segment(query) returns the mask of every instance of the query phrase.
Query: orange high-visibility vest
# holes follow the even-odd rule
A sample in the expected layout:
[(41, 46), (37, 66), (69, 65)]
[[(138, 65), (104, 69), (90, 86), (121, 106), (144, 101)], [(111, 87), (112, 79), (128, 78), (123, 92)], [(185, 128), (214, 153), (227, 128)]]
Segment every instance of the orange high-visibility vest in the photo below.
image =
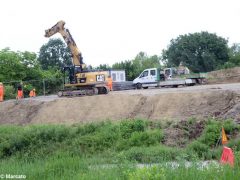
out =
[(111, 77), (110, 77), (108, 78), (107, 79), (107, 85), (110, 91), (114, 90), (113, 89), (112, 85), (113, 81)]
[(4, 94), (4, 90), (3, 85), (0, 85), (0, 95), (3, 95)]
[(0, 102), (3, 101), (4, 93), (4, 89), (3, 85), (0, 85)]
[(33, 97), (33, 90), (31, 90), (29, 94), (30, 97)]
[(36, 95), (35, 91), (33, 90), (31, 90), (29, 94), (30, 97), (35, 97)]
[(112, 85), (113, 80), (112, 80), (111, 76), (110, 78), (107, 78), (108, 85)]
[(23, 98), (23, 91), (22, 90), (18, 90), (17, 95), (18, 98)]

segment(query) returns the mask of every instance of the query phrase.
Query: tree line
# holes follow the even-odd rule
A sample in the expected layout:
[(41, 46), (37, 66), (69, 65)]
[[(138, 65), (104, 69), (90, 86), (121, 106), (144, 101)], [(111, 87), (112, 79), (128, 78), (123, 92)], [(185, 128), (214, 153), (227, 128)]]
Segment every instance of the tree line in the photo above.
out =
[[(134, 59), (123, 60), (112, 65), (105, 64), (101, 64), (97, 67), (88, 66), (89, 69), (100, 69), (104, 70), (115, 69), (124, 69), (126, 72), (126, 76), (127, 80), (132, 80), (138, 76), (144, 69), (155, 67), (159, 68), (170, 67), (176, 67), (181, 63), (189, 68), (193, 72), (207, 72), (219, 69), (235, 67), (240, 65), (240, 44), (236, 43), (229, 47), (228, 44), (228, 40), (213, 33), (205, 32), (200, 32), (198, 33), (192, 33), (183, 35), (179, 35), (176, 39), (172, 39), (166, 49), (159, 53), (161, 55), (154, 55), (150, 56), (143, 52), (139, 52)], [(48, 43), (44, 44), (40, 49), (39, 54), (33, 52), (23, 51), (25, 52), (16, 51), (18, 52), (13, 51), (9, 48), (7, 48), (0, 50), (0, 82), (19, 81), (26, 81), (48, 79), (57, 79), (62, 78), (62, 74), (61, 69), (65, 66), (71, 65), (71, 52), (64, 42), (60, 39), (49, 39)], [(28, 86), (29, 90), (33, 85), (31, 82)]]

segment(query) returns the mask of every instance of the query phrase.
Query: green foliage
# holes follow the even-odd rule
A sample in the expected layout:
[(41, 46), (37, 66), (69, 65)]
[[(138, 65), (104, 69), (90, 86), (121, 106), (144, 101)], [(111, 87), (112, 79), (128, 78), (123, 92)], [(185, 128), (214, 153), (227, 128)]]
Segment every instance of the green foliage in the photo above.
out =
[(144, 69), (151, 68), (155, 68), (153, 67), (159, 68), (160, 66), (160, 57), (159, 57), (156, 55), (152, 56), (148, 56), (146, 53), (142, 52), (140, 52), (134, 59), (130, 61), (131, 60), (122, 61), (119, 63), (117, 63), (113, 64), (112, 68), (115, 69), (124, 69), (126, 72), (126, 76), (127, 80), (132, 80), (136, 78)]
[(229, 49), (229, 60), (228, 62), (233, 65), (238, 66), (240, 65), (240, 44), (238, 43), (236, 43), (232, 45)]
[(0, 51), (0, 70), (1, 68), (0, 75), (0, 82), (13, 81), (20, 80), (24, 80), (33, 79), (31, 78), (37, 79), (41, 78), (41, 75), (40, 70), (38, 64), (36, 60), (36, 55), (35, 53), (27, 52), (28, 51), (22, 52), (16, 52), (12, 51), (8, 48), (5, 49), (1, 50)]
[(130, 81), (131, 80), (133, 80), (136, 76), (134, 72), (134, 67), (132, 61), (128, 60), (124, 60), (126, 61), (117, 62), (119, 63), (114, 63), (112, 66), (113, 69), (120, 70), (125, 70), (126, 74), (126, 79)]
[(16, 92), (14, 87), (10, 85), (4, 85), (4, 99), (12, 99), (16, 98)]
[(167, 178), (166, 177), (165, 173), (164, 168), (162, 168), (158, 166), (154, 165), (156, 166), (154, 166), (139, 168), (135, 171), (129, 173), (129, 180), (142, 179), (152, 180), (153, 179), (159, 179), (163, 180)]
[(240, 44), (238, 43), (234, 43), (229, 49), (228, 56), (229, 54), (229, 60), (222, 65), (219, 66), (218, 69), (225, 69), (232, 68), (238, 66), (240, 66)]
[(40, 49), (38, 60), (40, 63), (43, 70), (47, 70), (52, 69), (54, 68), (59, 69), (63, 68), (64, 66), (68, 66), (72, 64), (71, 55), (71, 53), (69, 49), (61, 39), (50, 39), (47, 44), (44, 44)]
[(216, 146), (216, 143), (220, 140), (221, 130), (221, 125), (220, 123), (211, 121), (210, 123), (209, 121), (209, 123), (204, 130), (204, 131), (200, 138), (200, 142), (201, 142), (209, 146), (210, 147), (212, 146)]
[(86, 130), (80, 130), (80, 132), (78, 127), (77, 133), (81, 134), (81, 136), (76, 136), (78, 137), (73, 140), (74, 147), (79, 147), (79, 151), (85, 153), (92, 153), (101, 152), (109, 148), (113, 148), (115, 144), (118, 140), (119, 134), (118, 127), (111, 124), (107, 124), (101, 123), (102, 124), (98, 124), (98, 126), (91, 125), (91, 124), (86, 126)]
[[(220, 152), (219, 154), (220, 149), (215, 149), (215, 150), (212, 148), (216, 148), (221, 142), (221, 130), (223, 126), (228, 137), (229, 136), (233, 136), (239, 128), (232, 120), (226, 120), (222, 122), (221, 121), (211, 120), (212, 119), (208, 120), (207, 124), (201, 136), (196, 140), (190, 143), (187, 147), (187, 151), (190, 152), (196, 153), (200, 159), (201, 158), (206, 159), (219, 158)], [(227, 145), (230, 147), (234, 147), (238, 150), (237, 146), (238, 142), (236, 141), (229, 141), (231, 142)], [(239, 145), (239, 149), (240, 151), (240, 147)]]
[[(219, 158), (219, 149), (212, 149), (215, 145), (221, 132), (221, 124), (225, 127), (229, 135), (233, 135), (238, 128), (231, 120), (222, 122), (210, 120), (202, 134), (199, 138), (188, 145), (186, 149), (173, 147), (168, 147), (162, 144), (164, 137), (163, 130), (157, 126), (153, 127), (151, 122), (137, 119), (136, 120), (126, 120), (116, 123), (108, 122), (92, 123), (84, 125), (74, 125), (70, 126), (60, 125), (43, 125), (27, 126), (23, 127), (19, 126), (0, 126), (0, 159), (3, 159), (13, 157), (23, 157), (27, 158), (38, 157), (49, 157), (60, 152), (67, 152), (74, 156), (90, 156), (98, 154), (108, 154), (108, 158), (113, 157), (117, 161), (121, 161), (125, 160), (129, 161), (146, 162), (154, 162), (169, 161), (183, 159), (193, 159), (197, 158), (206, 159)], [(229, 146), (237, 150), (240, 150), (239, 139), (235, 141), (230, 141)], [(195, 123), (190, 121), (188, 122)]]
[(166, 161), (171, 161), (176, 160), (181, 156), (183, 157), (184, 152), (183, 149), (181, 149), (173, 148), (162, 145), (157, 145), (159, 146), (141, 147), (133, 147), (127, 150), (122, 152), (118, 155), (120, 157), (118, 158), (123, 158), (127, 159), (131, 161), (136, 161), (140, 163), (156, 163)]
[[(19, 159), (13, 158), (0, 161), (0, 171), (4, 174), (21, 174), (26, 175), (26, 179), (36, 179), (34, 180), (43, 179), (49, 180), (56, 179), (71, 179), (92, 180), (97, 179), (101, 180), (110, 179), (117, 179), (121, 180), (130, 179), (162, 179), (160, 180), (169, 179), (179, 180), (186, 179), (184, 180), (201, 179), (217, 179), (221, 180), (232, 179), (239, 179), (240, 175), (240, 171), (239, 166), (236, 165), (234, 168), (227, 166), (222, 166), (214, 163), (210, 164), (206, 167), (202, 167), (197, 163), (191, 163), (191, 166), (186, 167), (184, 163), (178, 162), (173, 163), (168, 165), (165, 163), (160, 162), (159, 164), (151, 165), (147, 164), (140, 166), (128, 162), (123, 164), (104, 164), (96, 165), (94, 161), (90, 162), (91, 158), (87, 157), (71, 156), (73, 155), (66, 153), (61, 153), (45, 158), (37, 158), (28, 162), (24, 159)], [(235, 154), (238, 155), (239, 153)]]
[[(51, 152), (51, 146), (46, 147), (46, 145), (55, 145), (57, 148), (57, 143), (63, 142), (62, 141), (66, 138), (71, 138), (69, 128), (62, 126), (46, 126), (36, 127), (34, 126), (30, 128), (27, 127), (22, 130), (18, 130), (21, 128), (19, 126), (16, 131), (6, 134), (5, 135), (5, 136), (0, 143), (0, 157), (5, 157), (13, 155), (19, 153), (28, 154), (34, 153), (32, 154), (39, 153), (37, 151), (46, 150), (50, 150)], [(1, 129), (5, 128), (7, 127), (2, 127)]]
[[(4, 174), (23, 174), (27, 176), (27, 179), (125, 179), (217, 179), (235, 179), (240, 177), (239, 164), (239, 152), (240, 147), (239, 139), (233, 140), (227, 145), (233, 148), (236, 159), (234, 168), (217, 165), (218, 166), (210, 165), (203, 167), (197, 163), (191, 162), (191, 166), (187, 166), (180, 160), (196, 160), (196, 155), (201, 159), (219, 158), (222, 148), (211, 150), (211, 143), (205, 143), (207, 138), (206, 134), (213, 134), (215, 126), (220, 127), (220, 134), (222, 124), (229, 135), (233, 135), (239, 127), (229, 120), (223, 122), (221, 121), (209, 120), (201, 137), (188, 145), (186, 149), (182, 148), (170, 147), (160, 144), (163, 138), (162, 130), (157, 123), (141, 120), (126, 120), (119, 123), (105, 122), (93, 123), (82, 125), (77, 124), (69, 126), (63, 125), (36, 125), (24, 126), (4, 125), (0, 126), (0, 171)], [(115, 148), (119, 142), (125, 142), (125, 150)], [(191, 119), (187, 123), (194, 124), (195, 120)], [(148, 163), (138, 165), (133, 163)], [(150, 163), (156, 163), (153, 167)], [(215, 138), (209, 138), (210, 141)], [(127, 136), (122, 133), (126, 132)]]
[(237, 128), (233, 121), (231, 120), (226, 120), (223, 122), (219, 121), (209, 120), (207, 123), (207, 125), (204, 130), (203, 133), (199, 139), (199, 141), (209, 146), (209, 147), (213, 147), (216, 146), (217, 143), (220, 142), (221, 134), (221, 130), (223, 126), (224, 128), (226, 133), (229, 135), (233, 134), (236, 128)]
[(239, 127), (239, 126), (232, 121), (234, 120), (228, 119), (230, 120), (225, 120), (223, 123), (223, 125), (224, 129), (227, 134), (231, 135), (240, 128)]
[(133, 132), (130, 138), (129, 139), (129, 146), (142, 146), (144, 145), (148, 146), (156, 144), (160, 144), (163, 139), (163, 135), (162, 131), (158, 130), (148, 130), (150, 131), (140, 132)]
[(211, 156), (211, 149), (207, 145), (202, 143), (202, 142), (197, 141), (193, 141), (187, 148), (188, 153), (189, 152), (193, 152), (197, 154), (198, 156), (198, 157), (206, 159), (210, 159), (213, 158), (209, 156)]
[(145, 122), (142, 120), (125, 120), (120, 123), (120, 131), (122, 138), (126, 138), (124, 139), (130, 138), (132, 133), (135, 132), (140, 132), (144, 131), (145, 127)]
[(94, 69), (97, 69), (107, 71), (111, 69), (111, 67), (107, 64), (100, 64), (99, 66)]
[(223, 64), (228, 61), (228, 51), (227, 40), (214, 34), (206, 32), (202, 32), (200, 33), (196, 33), (184, 35), (181, 35), (175, 39), (172, 39), (169, 48), (163, 52), (163, 59), (167, 62), (169, 66), (178, 66), (181, 62), (186, 66), (193, 72), (208, 72), (217, 69), (217, 67)]

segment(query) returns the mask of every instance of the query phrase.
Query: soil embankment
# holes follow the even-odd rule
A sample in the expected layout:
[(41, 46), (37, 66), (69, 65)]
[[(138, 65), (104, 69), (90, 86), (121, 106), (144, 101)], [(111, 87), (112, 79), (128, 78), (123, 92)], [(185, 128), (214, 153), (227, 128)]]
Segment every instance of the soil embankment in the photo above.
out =
[[(175, 120), (177, 121), (187, 119), (191, 117), (201, 118), (212, 117), (228, 118), (230, 117), (238, 121), (240, 113), (240, 105), (238, 92), (234, 91), (218, 89), (199, 91), (188, 91), (188, 88), (194, 88), (192, 87), (187, 87), (187, 92), (182, 88), (175, 89), (175, 91), (170, 93), (165, 92), (167, 89), (154, 89), (144, 90), (143, 93), (136, 94), (137, 90), (127, 91), (119, 93), (111, 93), (107, 95), (103, 95), (87, 97), (65, 98), (56, 98), (50, 101), (43, 101), (36, 99), (31, 101), (27, 99), (20, 101), (17, 105), (15, 101), (7, 101), (0, 104), (0, 124), (23, 124), (62, 123), (69, 124), (108, 120), (119, 120), (129, 118), (142, 118), (154, 120)], [(151, 92), (161, 92), (156, 94)], [(162, 90), (165, 93), (161, 93)]]

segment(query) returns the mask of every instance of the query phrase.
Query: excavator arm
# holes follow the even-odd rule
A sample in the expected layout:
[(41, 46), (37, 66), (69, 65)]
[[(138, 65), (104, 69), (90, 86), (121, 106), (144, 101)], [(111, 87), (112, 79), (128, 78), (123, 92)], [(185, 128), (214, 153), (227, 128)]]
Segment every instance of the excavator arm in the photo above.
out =
[(60, 33), (62, 36), (64, 40), (70, 49), (71, 53), (72, 53), (73, 65), (76, 67), (80, 67), (80, 70), (81, 72), (86, 65), (83, 62), (82, 54), (81, 53), (77, 47), (75, 42), (70, 33), (69, 30), (64, 28), (65, 22), (63, 21), (59, 21), (58, 23), (51, 28), (46, 30), (45, 31), (45, 37), (50, 37), (57, 33)]

